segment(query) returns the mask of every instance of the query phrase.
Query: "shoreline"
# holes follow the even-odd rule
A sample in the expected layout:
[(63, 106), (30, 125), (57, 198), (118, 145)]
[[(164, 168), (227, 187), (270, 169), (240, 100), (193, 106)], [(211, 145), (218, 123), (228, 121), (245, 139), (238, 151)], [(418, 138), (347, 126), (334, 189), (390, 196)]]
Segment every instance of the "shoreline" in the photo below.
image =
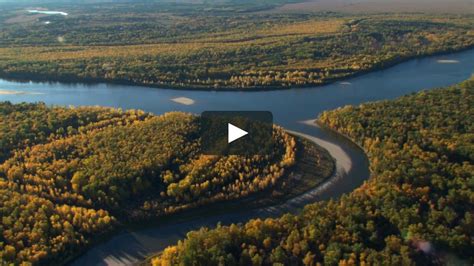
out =
[(398, 57), (394, 60), (380, 62), (367, 69), (354, 72), (342, 77), (332, 78), (323, 80), (319, 83), (304, 84), (300, 85), (280, 86), (276, 85), (268, 86), (255, 86), (243, 88), (241, 87), (219, 87), (200, 85), (185, 85), (159, 84), (148, 84), (144, 83), (118, 79), (92, 78), (82, 78), (75, 76), (57, 76), (44, 74), (44, 75), (35, 74), (26, 72), (10, 73), (6, 73), (0, 70), (0, 79), (13, 82), (24, 83), (59, 83), (67, 85), (90, 85), (92, 86), (101, 84), (112, 85), (123, 85), (130, 86), (154, 88), (162, 90), (191, 91), (228, 92), (252, 92), (273, 91), (297, 89), (308, 88), (314, 88), (358, 77), (367, 74), (385, 70), (402, 63), (412, 60), (427, 58), (429, 57), (446, 55), (474, 50), (474, 45), (463, 47), (457, 49), (453, 49), (435, 52), (430, 54), (424, 54), (402, 57)]

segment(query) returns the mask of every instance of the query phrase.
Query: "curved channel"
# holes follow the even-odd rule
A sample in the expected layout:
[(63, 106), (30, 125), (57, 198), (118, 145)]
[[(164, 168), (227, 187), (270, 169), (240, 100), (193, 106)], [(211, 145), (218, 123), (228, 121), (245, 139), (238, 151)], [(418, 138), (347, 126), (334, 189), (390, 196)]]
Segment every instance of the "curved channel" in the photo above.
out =
[(103, 243), (93, 247), (72, 264), (79, 265), (116, 265), (131, 264), (138, 261), (148, 254), (158, 251), (184, 237), (188, 231), (204, 226), (215, 226), (219, 221), (223, 224), (244, 222), (251, 218), (276, 216), (286, 212), (296, 212), (307, 203), (330, 198), (334, 198), (351, 191), (361, 185), (369, 176), (368, 163), (365, 155), (361, 149), (343, 137), (325, 129), (303, 122), (314, 118), (322, 111), (336, 108), (349, 104), (358, 104), (369, 101), (391, 99), (412, 92), (455, 84), (470, 77), (474, 69), (474, 50), (457, 53), (412, 60), (388, 69), (374, 72), (361, 76), (321, 87), (259, 92), (214, 92), (171, 90), (119, 85), (98, 84), (94, 85), (50, 83), (23, 83), (0, 80), (0, 100), (8, 100), (12, 102), (29, 102), (42, 101), (48, 104), (63, 105), (95, 105), (141, 109), (158, 114), (175, 110), (197, 113), (207, 110), (271, 110), (277, 123), (294, 132), (299, 132), (309, 139), (326, 148), (336, 160), (337, 170), (331, 179), (314, 190), (277, 206), (246, 211), (204, 217), (185, 222), (163, 224), (156, 227), (136, 231), (122, 232)]
[(250, 219), (257, 218), (277, 217), (287, 213), (296, 213), (307, 204), (320, 200), (331, 198), (350, 191), (361, 184), (369, 175), (366, 158), (361, 150), (356, 154), (349, 154), (348, 151), (358, 149), (349, 141), (340, 139), (338, 144), (300, 132), (290, 131), (290, 133), (303, 137), (325, 148), (336, 161), (336, 169), (331, 177), (317, 187), (303, 194), (278, 205), (243, 211), (208, 216), (177, 223), (169, 222), (150, 228), (137, 231), (126, 231), (93, 248), (74, 261), (71, 265), (130, 265), (135, 264), (150, 254), (158, 252), (182, 239), (190, 231), (204, 226), (213, 227), (219, 224), (242, 223)]

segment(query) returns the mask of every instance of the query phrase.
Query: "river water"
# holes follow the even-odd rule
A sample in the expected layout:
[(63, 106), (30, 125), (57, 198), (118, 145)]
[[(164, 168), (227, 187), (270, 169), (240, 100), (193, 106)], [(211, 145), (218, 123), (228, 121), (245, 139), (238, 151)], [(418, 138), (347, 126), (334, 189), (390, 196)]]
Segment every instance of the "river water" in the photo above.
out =
[(351, 104), (358, 104), (369, 101), (389, 99), (417, 91), (455, 84), (470, 77), (474, 70), (474, 49), (452, 54), (411, 60), (388, 69), (374, 72), (316, 88), (305, 88), (259, 92), (224, 92), (160, 89), (134, 86), (103, 84), (79, 84), (15, 82), (0, 79), (0, 101), (23, 102), (35, 102), (40, 101), (54, 105), (95, 105), (139, 109), (159, 114), (169, 111), (181, 111), (197, 113), (208, 110), (264, 110), (273, 112), (275, 122), (289, 129), (305, 134), (329, 150), (338, 162), (336, 176), (325, 186), (282, 205), (236, 213), (223, 213), (177, 223), (169, 222), (136, 231), (125, 231), (92, 248), (72, 264), (79, 265), (117, 265), (130, 264), (138, 261), (148, 254), (158, 251), (184, 237), (187, 231), (204, 226), (214, 226), (220, 221), (224, 224), (235, 222), (243, 222), (251, 218), (276, 216), (286, 212), (295, 212), (307, 203), (322, 199), (334, 198), (351, 191), (361, 185), (369, 176), (367, 160), (363, 152), (350, 142), (325, 130), (303, 122), (316, 118), (320, 112)]

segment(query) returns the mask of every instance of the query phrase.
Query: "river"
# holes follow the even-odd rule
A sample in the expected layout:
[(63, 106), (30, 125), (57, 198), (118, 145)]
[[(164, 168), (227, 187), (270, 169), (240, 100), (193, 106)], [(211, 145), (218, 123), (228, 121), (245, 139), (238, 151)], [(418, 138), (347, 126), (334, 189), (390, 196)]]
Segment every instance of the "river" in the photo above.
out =
[(0, 80), (0, 101), (23, 102), (33, 102), (40, 101), (54, 105), (94, 105), (140, 109), (158, 114), (175, 110), (197, 113), (207, 110), (267, 110), (273, 113), (275, 122), (290, 130), (299, 132), (326, 148), (336, 160), (337, 170), (332, 179), (320, 187), (282, 205), (233, 213), (218, 214), (177, 223), (170, 222), (137, 231), (125, 231), (92, 248), (74, 262), (75, 265), (117, 265), (130, 264), (138, 261), (148, 254), (158, 251), (184, 237), (187, 231), (204, 226), (214, 226), (220, 221), (224, 224), (235, 222), (243, 222), (251, 218), (276, 216), (286, 212), (296, 212), (307, 203), (323, 199), (333, 198), (349, 192), (362, 184), (369, 176), (367, 159), (362, 151), (352, 143), (328, 131), (307, 123), (321, 112), (350, 104), (358, 104), (369, 101), (389, 99), (417, 91), (455, 84), (470, 77), (474, 69), (474, 49), (452, 54), (411, 60), (388, 69), (378, 71), (320, 87), (258, 92), (223, 92), (161, 89), (123, 85), (101, 84), (78, 84), (19, 82)]

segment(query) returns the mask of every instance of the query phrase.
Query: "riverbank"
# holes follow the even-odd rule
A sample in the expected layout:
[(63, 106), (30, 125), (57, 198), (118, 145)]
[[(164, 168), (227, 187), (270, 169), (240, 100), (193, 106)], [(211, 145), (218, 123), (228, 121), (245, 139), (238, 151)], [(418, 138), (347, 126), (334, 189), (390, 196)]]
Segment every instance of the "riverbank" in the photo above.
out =
[[(269, 207), (282, 204), (315, 188), (332, 176), (336, 170), (335, 160), (327, 150), (319, 145), (308, 136), (300, 133), (287, 130), (296, 140), (297, 149), (295, 165), (288, 169), (283, 176), (272, 186), (264, 190), (249, 195), (243, 198), (232, 200), (225, 200), (204, 205), (165, 216), (140, 221), (140, 225), (132, 224), (127, 224), (125, 228), (134, 230), (161, 225), (161, 224), (171, 222), (182, 222), (191, 220), (194, 218), (225, 213), (232, 211), (238, 212), (244, 210), (256, 209), (264, 207)], [(154, 221), (159, 218), (158, 222)]]
[[(342, 138), (352, 143), (356, 146), (367, 156), (369, 152), (361, 145), (362, 144), (357, 142), (349, 136), (330, 127), (329, 127), (321, 121), (318, 116), (318, 118), (311, 120), (303, 121), (303, 123), (307, 125), (316, 127), (332, 132)], [(373, 171), (372, 170), (369, 162), (369, 169), (371, 173)]]
[[(418, 54), (413, 56), (397, 57), (389, 61), (382, 61), (367, 69), (364, 69), (335, 78), (330, 78), (323, 80), (317, 80), (320, 82), (305, 84), (291, 84), (291, 86), (285, 86), (281, 85), (275, 86), (261, 86), (235, 87), (231, 86), (223, 87), (197, 85), (193, 84), (176, 85), (169, 83), (156, 84), (130, 81), (131, 80), (96, 78), (80, 77), (69, 75), (63, 76), (31, 73), (27, 72), (9, 73), (0, 70), (0, 78), (9, 81), (23, 83), (35, 82), (38, 83), (44, 83), (57, 82), (69, 85), (83, 84), (88, 85), (95, 85), (103, 83), (119, 85), (135, 86), (140, 87), (149, 87), (158, 89), (179, 90), (204, 91), (250, 91), (248, 92), (283, 90), (318, 87), (361, 76), (366, 74), (383, 70), (411, 60), (424, 58), (434, 56), (444, 55), (466, 51), (474, 49), (474, 44), (460, 49), (452, 49), (426, 54)], [(441, 60), (440, 64), (444, 62)]]

